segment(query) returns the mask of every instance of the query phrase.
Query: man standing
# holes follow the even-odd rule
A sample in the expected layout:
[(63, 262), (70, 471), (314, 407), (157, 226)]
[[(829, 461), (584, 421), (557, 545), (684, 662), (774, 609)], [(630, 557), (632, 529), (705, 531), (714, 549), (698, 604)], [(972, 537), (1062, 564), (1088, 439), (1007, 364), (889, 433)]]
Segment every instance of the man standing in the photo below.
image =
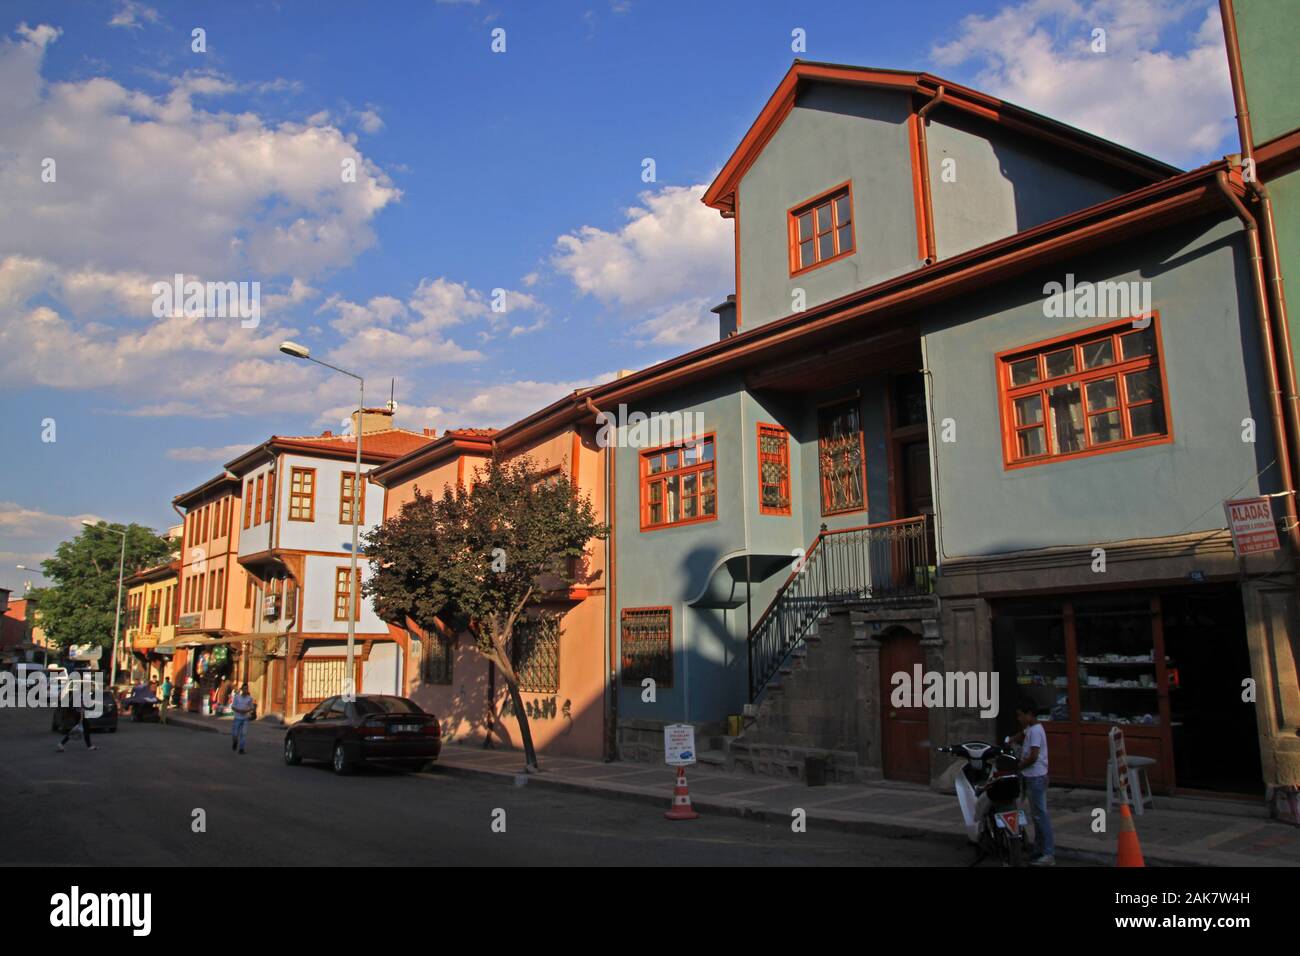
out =
[(243, 683), (231, 702), (234, 713), (234, 719), (232, 729), (232, 750), (237, 749), (239, 754), (244, 754), (245, 750), (247, 727), (248, 722), (253, 718), (255, 711), (255, 701), (249, 693), (247, 683)]
[(1026, 697), (1018, 702), (1016, 715), (1023, 732), (1017, 736), (1017, 741), (1023, 741), (1020, 762), (1020, 769), (1030, 803), (1035, 827), (1036, 854), (1031, 858), (1031, 866), (1054, 866), (1054, 837), (1047, 806), (1048, 772), (1048, 749), (1045, 731), (1036, 718), (1036, 704)]
[(159, 708), (160, 722), (165, 725), (167, 721), (167, 712), (170, 705), (173, 688), (170, 677), (164, 676), (163, 682), (161, 686), (161, 696), (159, 702)]

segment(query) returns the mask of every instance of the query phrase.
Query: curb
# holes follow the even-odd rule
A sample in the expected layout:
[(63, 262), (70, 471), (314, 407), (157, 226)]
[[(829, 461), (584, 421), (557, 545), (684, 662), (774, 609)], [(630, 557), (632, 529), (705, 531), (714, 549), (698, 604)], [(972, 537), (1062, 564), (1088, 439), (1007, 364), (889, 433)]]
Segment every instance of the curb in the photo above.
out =
[[(437, 766), (442, 772), (451, 775), (484, 779), (507, 780), (524, 777), (527, 785), (538, 784), (553, 790), (627, 800), (666, 808), (670, 802), (669, 797), (610, 787), (601, 787), (554, 778), (547, 779), (544, 773), (528, 775), (438, 762)], [(808, 820), (824, 827), (841, 832), (883, 836), (898, 839), (925, 839), (953, 846), (966, 846), (965, 836), (947, 830), (881, 820), (849, 820), (810, 814)], [(691, 797), (694, 808), (712, 813), (769, 824), (787, 824), (789, 816), (759, 807), (740, 806), (705, 796), (700, 798)], [(1087, 849), (1058, 846), (1056, 857), (1105, 866), (1113, 865), (1114, 855)], [(1148, 866), (1188, 866), (1188, 862), (1150, 854), (1143, 854)], [(1210, 862), (1190, 865), (1214, 866)]]

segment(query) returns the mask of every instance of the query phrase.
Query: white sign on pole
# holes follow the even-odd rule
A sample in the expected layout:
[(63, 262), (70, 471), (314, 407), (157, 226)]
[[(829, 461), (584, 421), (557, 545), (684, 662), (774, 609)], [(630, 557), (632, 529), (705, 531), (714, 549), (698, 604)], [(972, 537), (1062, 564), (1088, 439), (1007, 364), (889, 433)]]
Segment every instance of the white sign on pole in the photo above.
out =
[(1235, 550), (1239, 557), (1248, 554), (1275, 551), (1281, 547), (1269, 497), (1259, 497), (1225, 501), (1225, 508), (1232, 533)]
[(693, 765), (696, 761), (695, 744), (695, 734), (693, 725), (687, 724), (665, 725), (664, 731), (665, 763), (670, 766), (684, 766)]

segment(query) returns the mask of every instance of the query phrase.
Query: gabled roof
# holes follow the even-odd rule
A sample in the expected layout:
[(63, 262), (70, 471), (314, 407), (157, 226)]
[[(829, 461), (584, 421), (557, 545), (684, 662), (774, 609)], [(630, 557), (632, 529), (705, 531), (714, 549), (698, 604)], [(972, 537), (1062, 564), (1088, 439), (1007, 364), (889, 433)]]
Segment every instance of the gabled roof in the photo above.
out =
[(186, 492), (181, 493), (173, 498), (173, 505), (179, 507), (187, 507), (191, 504), (200, 501), (215, 491), (221, 490), (223, 485), (229, 485), (231, 490), (237, 493), (239, 489), (239, 480), (231, 473), (227, 471)]
[(391, 486), (430, 469), (447, 460), (462, 455), (491, 455), (496, 428), (465, 428), (461, 429), (450, 429), (441, 436), (369, 472), (369, 479), (385, 487)]
[(703, 196), (704, 203), (728, 216), (735, 212), (735, 191), (741, 179), (792, 110), (799, 90), (814, 82), (894, 90), (932, 99), (943, 88), (943, 106), (954, 108), (1068, 150), (1081, 157), (1153, 182), (1181, 172), (1176, 167), (1034, 112), (926, 72), (904, 71), (800, 60), (796, 59), (738, 146)]
[(1228, 188), (1239, 197), (1245, 194), (1239, 169), (1222, 159), (1058, 218), (798, 312), (757, 325), (725, 340), (713, 342), (617, 379), (576, 392), (502, 430), (498, 441), (521, 442), (580, 418), (590, 419), (594, 408), (608, 412), (621, 402), (630, 402), (811, 348), (851, 330), (859, 333), (891, 318), (916, 311), (964, 293), (968, 294), (1022, 274), (1034, 268), (1087, 252), (1118, 240), (1130, 241), (1148, 232), (1199, 216), (1218, 215), (1226, 218), (1233, 215), (1216, 181), (1221, 173), (1227, 177)]
[[(351, 435), (335, 435), (328, 433), (315, 436), (274, 436), (227, 463), (227, 470), (238, 476), (275, 453), (286, 452), (335, 459), (350, 459), (356, 456), (355, 438)], [(371, 463), (386, 462), (407, 454), (433, 441), (432, 436), (400, 428), (391, 428), (367, 432), (362, 435), (361, 452), (362, 460)]]

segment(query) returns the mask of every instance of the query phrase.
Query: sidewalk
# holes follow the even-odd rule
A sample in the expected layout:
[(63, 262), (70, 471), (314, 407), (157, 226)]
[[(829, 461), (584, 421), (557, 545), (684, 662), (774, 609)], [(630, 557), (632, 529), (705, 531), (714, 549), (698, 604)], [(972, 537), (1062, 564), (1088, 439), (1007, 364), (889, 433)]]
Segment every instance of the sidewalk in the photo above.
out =
[[(818, 787), (699, 765), (687, 769), (693, 807), (701, 813), (739, 816), (779, 825), (789, 825), (795, 807), (806, 810), (808, 827), (944, 840), (962, 851), (965, 837), (955, 796), (908, 784), (834, 784)], [(1156, 797), (1156, 808), (1134, 819), (1147, 866), (1300, 866), (1300, 828), (1269, 820), (1262, 804), (1183, 797)], [(633, 813), (666, 811), (671, 802), (674, 773), (669, 768), (635, 763), (612, 763), (542, 755), (540, 774), (523, 775), (521, 752), (447, 744), (438, 762), (441, 772), (492, 778), (512, 783), (607, 796), (647, 805)], [(1118, 814), (1109, 814), (1107, 833), (1092, 833), (1093, 810), (1105, 803), (1103, 790), (1052, 788), (1049, 798), (1059, 857), (1113, 865)], [(232, 718), (169, 712), (169, 725), (228, 734)], [(279, 748), (285, 725), (270, 717), (249, 724), (249, 739)], [(955, 856), (962, 864), (973, 858), (973, 851)]]
[[(912, 785), (888, 783), (814, 786), (698, 765), (687, 770), (693, 807), (702, 814), (729, 814), (789, 826), (794, 808), (805, 809), (809, 826), (947, 840), (962, 848), (965, 836), (955, 796)], [(1134, 818), (1147, 866), (1300, 866), (1300, 828), (1269, 820), (1262, 804), (1190, 798), (1156, 797), (1156, 808)], [(669, 768), (633, 763), (610, 763), (551, 756), (540, 757), (542, 773), (524, 776), (520, 752), (446, 746), (438, 763), (445, 771), (510, 779), (516, 783), (592, 793), (650, 804), (657, 810), (669, 809), (675, 773)], [(1093, 809), (1106, 803), (1103, 790), (1053, 788), (1048, 795), (1059, 857), (1114, 865), (1118, 813), (1109, 814), (1108, 833), (1092, 833)]]

